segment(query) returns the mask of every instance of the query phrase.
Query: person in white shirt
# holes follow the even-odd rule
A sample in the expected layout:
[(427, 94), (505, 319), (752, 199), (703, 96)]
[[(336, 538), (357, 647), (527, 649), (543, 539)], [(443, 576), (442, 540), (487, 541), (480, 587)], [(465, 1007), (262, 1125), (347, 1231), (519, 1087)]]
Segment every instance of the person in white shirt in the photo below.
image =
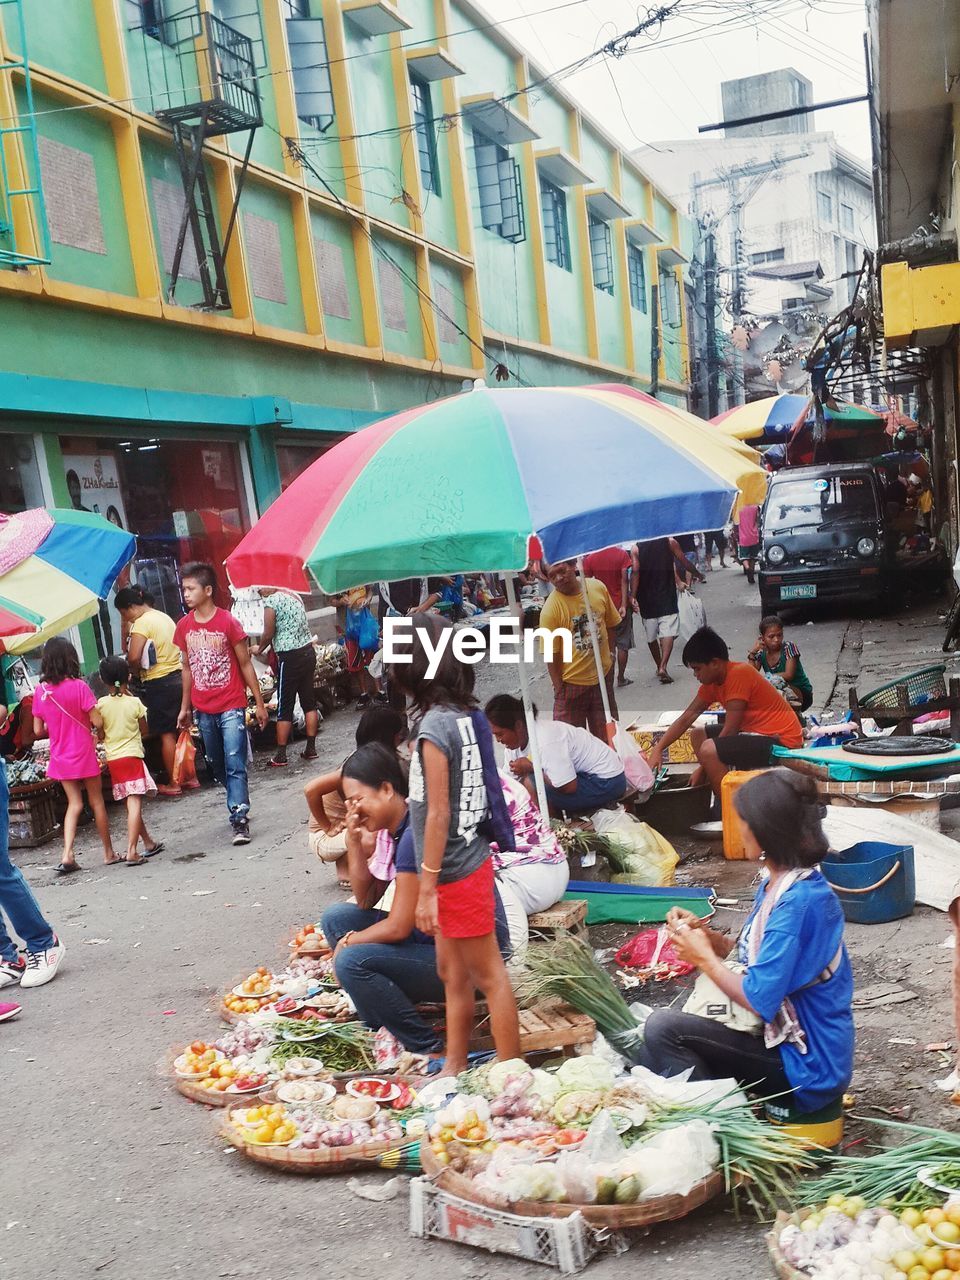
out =
[[(624, 796), (627, 786), (622, 760), (614, 750), (587, 730), (558, 721), (537, 719), (537, 740), (545, 777), (548, 805), (551, 813), (581, 814), (614, 805)], [(505, 762), (511, 773), (522, 781), (536, 800), (532, 762), (528, 755), (529, 735), (522, 701), (508, 695), (497, 695), (486, 704), (485, 713), (494, 736), (505, 749)]]

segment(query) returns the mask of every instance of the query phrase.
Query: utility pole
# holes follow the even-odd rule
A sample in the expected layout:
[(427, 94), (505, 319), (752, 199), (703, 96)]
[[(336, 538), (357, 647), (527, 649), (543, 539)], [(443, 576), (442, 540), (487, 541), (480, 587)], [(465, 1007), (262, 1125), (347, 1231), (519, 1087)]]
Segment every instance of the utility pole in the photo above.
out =
[(719, 413), (719, 354), (717, 348), (716, 317), (716, 285), (717, 277), (716, 244), (714, 230), (710, 227), (705, 230), (703, 243), (704, 247), (705, 325), (705, 333), (707, 384), (707, 416), (710, 420)]
[[(731, 318), (734, 330), (740, 326), (744, 307), (743, 262), (743, 201), (740, 196), (739, 177), (732, 173), (729, 182), (729, 207), (732, 214), (730, 240), (730, 255), (732, 278)], [(743, 352), (733, 343), (733, 357), (734, 403), (741, 406), (745, 401), (745, 385)]]
[(651, 288), (651, 362), (650, 395), (655, 398), (658, 394), (659, 386), (660, 340), (659, 303), (659, 278), (656, 283), (652, 283)]

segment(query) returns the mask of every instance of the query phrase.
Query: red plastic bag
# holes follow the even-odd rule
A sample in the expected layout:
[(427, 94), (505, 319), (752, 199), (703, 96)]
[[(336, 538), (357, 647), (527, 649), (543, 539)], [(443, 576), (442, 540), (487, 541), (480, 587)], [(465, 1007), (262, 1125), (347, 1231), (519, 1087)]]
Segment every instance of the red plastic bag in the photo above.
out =
[(680, 959), (673, 947), (665, 926), (659, 928), (643, 930), (619, 948), (615, 955), (615, 961), (621, 967), (641, 971), (642, 976), (665, 980), (681, 977), (693, 972), (696, 967)]
[(197, 780), (195, 765), (196, 749), (192, 740), (192, 735), (187, 729), (179, 734), (175, 751), (174, 765), (172, 782), (174, 786), (182, 786), (187, 783)]

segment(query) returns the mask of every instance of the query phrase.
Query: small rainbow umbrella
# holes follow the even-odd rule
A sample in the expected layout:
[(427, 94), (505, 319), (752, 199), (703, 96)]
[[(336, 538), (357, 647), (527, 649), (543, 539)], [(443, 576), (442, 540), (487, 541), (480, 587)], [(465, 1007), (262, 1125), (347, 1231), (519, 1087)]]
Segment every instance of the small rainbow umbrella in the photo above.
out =
[(107, 596), (121, 571), (135, 553), (135, 537), (98, 514), (68, 509), (33, 509), (26, 512), (0, 516), (0, 652), (25, 653), (98, 611), (99, 601)]
[[(801, 413), (808, 408), (808, 420), (812, 421), (814, 415), (812, 398), (808, 395), (780, 394), (737, 406), (713, 418), (711, 422), (726, 434), (738, 439), (771, 442), (785, 441)], [(872, 425), (882, 427), (885, 416), (868, 407), (840, 400), (835, 408), (824, 407), (824, 417), (827, 422), (854, 427)]]
[(549, 561), (577, 556), (629, 539), (641, 540), (720, 527), (729, 516), (734, 499), (744, 486), (765, 491), (766, 474), (711, 426), (691, 427), (658, 402), (647, 403), (606, 388), (479, 389), (396, 414), (361, 430), (331, 448), (289, 486), (227, 558), (227, 572), (234, 587), (271, 586), (307, 593), (315, 585), (331, 593), (376, 580), (396, 580), (428, 574), (521, 570), (535, 535)]

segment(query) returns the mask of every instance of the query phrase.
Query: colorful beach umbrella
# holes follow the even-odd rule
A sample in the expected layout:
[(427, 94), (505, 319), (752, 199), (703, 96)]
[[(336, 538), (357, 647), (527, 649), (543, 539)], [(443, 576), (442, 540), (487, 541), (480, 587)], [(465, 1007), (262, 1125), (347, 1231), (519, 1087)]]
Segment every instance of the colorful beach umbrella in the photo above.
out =
[[(68, 509), (34, 510), (0, 517), (0, 642), (7, 653), (24, 653), (96, 613), (101, 599), (106, 598), (121, 571), (135, 553), (135, 537), (98, 514)], [(38, 537), (39, 528), (44, 522), (37, 517), (46, 517), (45, 531)]]
[[(786, 440), (799, 415), (808, 408), (808, 420), (813, 420), (814, 413), (812, 397), (806, 395), (782, 394), (756, 400), (729, 410), (713, 418), (711, 422), (726, 434), (741, 440), (775, 442)], [(824, 407), (824, 420), (840, 425), (882, 427), (884, 415), (866, 406), (840, 400), (834, 409)]]
[(520, 570), (527, 563), (531, 537), (538, 537), (548, 560), (569, 558), (629, 539), (641, 540), (723, 526), (741, 484), (765, 483), (765, 474), (711, 427), (693, 430), (663, 409), (603, 388), (480, 389), (396, 414), (359, 431), (330, 449), (290, 485), (226, 559), (228, 574), (234, 587), (273, 586), (306, 593), (315, 585), (330, 593), (368, 582), (456, 572)]

